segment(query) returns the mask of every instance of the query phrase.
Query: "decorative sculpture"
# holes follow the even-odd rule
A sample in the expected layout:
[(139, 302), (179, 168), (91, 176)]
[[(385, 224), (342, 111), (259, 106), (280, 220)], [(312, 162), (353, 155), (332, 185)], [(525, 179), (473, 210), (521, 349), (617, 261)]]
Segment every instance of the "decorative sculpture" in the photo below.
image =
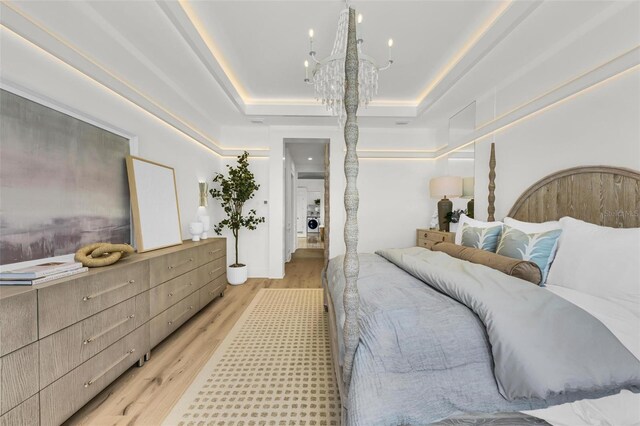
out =
[(346, 186), (344, 200), (346, 215), (344, 234), (346, 249), (344, 260), (345, 287), (343, 301), (345, 308), (345, 321), (343, 330), (345, 349), (343, 371), (343, 378), (346, 390), (350, 383), (355, 352), (359, 339), (358, 309), (359, 297), (357, 286), (357, 281), (359, 273), (359, 261), (357, 251), (358, 235), (357, 214), (359, 202), (359, 196), (356, 184), (359, 164), (356, 149), (359, 133), (356, 115), (359, 101), (358, 84), (358, 59), (355, 9), (349, 8), (348, 34), (345, 67), (345, 92), (344, 101), (347, 117), (344, 129), (345, 144), (347, 148), (344, 165), (346, 180)]
[(88, 245), (83, 247), (76, 252), (74, 257), (75, 261), (80, 262), (85, 266), (90, 268), (107, 266), (115, 263), (123, 257), (134, 252), (134, 248), (127, 244), (117, 244), (103, 243), (102, 242)]

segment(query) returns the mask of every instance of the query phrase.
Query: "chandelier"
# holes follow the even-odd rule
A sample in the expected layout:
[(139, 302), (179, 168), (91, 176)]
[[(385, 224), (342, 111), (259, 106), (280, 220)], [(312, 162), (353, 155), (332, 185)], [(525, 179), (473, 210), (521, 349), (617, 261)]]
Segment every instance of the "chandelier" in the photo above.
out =
[[(340, 13), (337, 31), (331, 55), (319, 61), (313, 48), (314, 29), (309, 29), (309, 55), (315, 66), (310, 72), (309, 68), (310, 64), (309, 60), (305, 60), (305, 83), (313, 85), (317, 101), (321, 100), (331, 114), (338, 117), (340, 124), (344, 125), (345, 115), (345, 109), (343, 103), (345, 91), (345, 66), (349, 13), (348, 7)], [(363, 53), (364, 40), (358, 37), (357, 44), (359, 63), (358, 83), (359, 89), (359, 104), (366, 107), (377, 93), (378, 87), (378, 73), (389, 68), (394, 62), (391, 58), (391, 51), (393, 44), (393, 39), (388, 40), (388, 58), (386, 66), (378, 66), (373, 58)], [(362, 24), (362, 13), (357, 16), (357, 23)]]

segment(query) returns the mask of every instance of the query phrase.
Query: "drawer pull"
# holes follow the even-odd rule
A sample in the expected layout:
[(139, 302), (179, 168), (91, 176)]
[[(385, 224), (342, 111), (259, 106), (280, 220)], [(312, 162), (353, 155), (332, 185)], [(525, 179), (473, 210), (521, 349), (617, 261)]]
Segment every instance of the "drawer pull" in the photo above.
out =
[(193, 261), (193, 258), (190, 258), (185, 261), (182, 262), (175, 265), (172, 265), (168, 266), (168, 269), (171, 270), (189, 263)]
[(114, 324), (110, 327), (95, 335), (83, 341), (84, 346), (85, 345), (94, 341), (102, 336), (123, 324), (127, 322), (131, 319), (135, 318), (135, 314), (131, 314), (122, 320)]
[(132, 279), (127, 281), (123, 283), (108, 289), (83, 297), (82, 301), (88, 301), (95, 298), (107, 293), (114, 291), (127, 285), (136, 283), (134, 282), (136, 281)]
[(209, 251), (208, 253), (209, 255), (213, 255), (213, 254), (218, 252), (222, 250), (223, 249), (216, 249), (218, 250)]
[(171, 325), (179, 319), (186, 314), (192, 309), (193, 309), (193, 305), (190, 305), (185, 311), (175, 318), (173, 320), (169, 321), (168, 320), (168, 325)]
[(135, 348), (132, 348), (125, 354), (116, 361), (109, 366), (99, 374), (84, 384), (85, 389), (93, 384), (112, 369), (127, 358), (133, 353), (135, 352)]
[(214, 270), (209, 272), (210, 277), (212, 274), (213, 276), (213, 274), (223, 268), (221, 267), (219, 267)]
[(181, 292), (187, 288), (192, 286), (193, 284), (193, 282), (189, 282), (187, 285), (187, 286), (180, 288), (176, 291), (175, 292), (171, 292), (167, 295), (170, 297), (173, 297), (176, 293), (180, 293)]

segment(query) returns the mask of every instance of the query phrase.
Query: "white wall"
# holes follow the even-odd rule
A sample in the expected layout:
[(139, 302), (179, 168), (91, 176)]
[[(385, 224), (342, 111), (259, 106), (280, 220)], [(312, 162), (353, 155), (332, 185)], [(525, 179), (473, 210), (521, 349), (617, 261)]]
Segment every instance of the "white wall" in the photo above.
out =
[[(12, 89), (5, 84), (10, 81), (13, 87), (18, 86), (55, 104), (59, 104), (81, 113), (85, 117), (107, 125), (137, 138), (138, 156), (170, 166), (175, 168), (183, 238), (189, 238), (188, 223), (195, 220), (199, 201), (198, 181), (210, 181), (216, 171), (220, 170), (220, 158), (211, 151), (133, 104), (24, 40), (3, 29), (1, 38), (2, 60), (1, 79), (5, 88)], [(214, 212), (211, 201), (207, 211)]]
[[(343, 227), (344, 223), (344, 207), (343, 203), (344, 183), (343, 163), (345, 146), (343, 132), (338, 126), (311, 127), (307, 126), (257, 126), (244, 128), (223, 128), (223, 141), (225, 146), (266, 146), (270, 149), (269, 160), (255, 159), (250, 162), (257, 180), (262, 186), (258, 200), (268, 199), (268, 206), (264, 214), (268, 222), (250, 234), (245, 234), (241, 243), (241, 255), (248, 259), (250, 276), (283, 277), (286, 254), (284, 235), (285, 223), (285, 189), (284, 176), (286, 164), (283, 139), (288, 138), (325, 138), (330, 140), (330, 168), (331, 230), (330, 257), (344, 253)], [(446, 172), (446, 161), (382, 159), (362, 159), (358, 182), (361, 204), (360, 224), (360, 251), (373, 251), (382, 247), (397, 247), (413, 245), (415, 241), (415, 228), (428, 225), (436, 201), (430, 199), (428, 193), (429, 178)], [(431, 130), (400, 129), (382, 129), (362, 128), (360, 132), (359, 149), (429, 149), (437, 147), (434, 134)], [(390, 211), (395, 215), (394, 220), (389, 220)]]
[[(634, 70), (621, 74), (554, 105), (477, 142), (475, 147), (476, 169), (476, 214), (478, 218), (487, 218), (488, 164), (491, 141), (496, 143), (496, 218), (504, 217), (521, 193), (538, 180), (549, 174), (570, 167), (593, 165), (620, 166), (640, 170), (640, 72), (637, 66)], [(602, 4), (600, 13), (579, 28), (567, 28), (566, 36), (520, 71), (504, 78), (505, 84), (491, 89), (478, 101), (478, 123), (486, 122), (505, 113), (515, 106), (523, 104), (568, 81), (613, 59), (637, 45), (640, 40), (640, 2)], [(552, 4), (543, 3), (528, 20), (543, 19), (551, 13)], [(519, 31), (526, 31), (526, 21), (521, 28), (517, 28), (512, 37), (519, 38)]]

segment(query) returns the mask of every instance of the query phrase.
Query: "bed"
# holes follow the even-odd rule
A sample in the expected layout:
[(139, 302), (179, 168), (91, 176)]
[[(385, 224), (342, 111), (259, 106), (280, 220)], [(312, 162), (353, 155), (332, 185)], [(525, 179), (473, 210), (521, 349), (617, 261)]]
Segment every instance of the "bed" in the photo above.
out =
[[(622, 387), (637, 392), (637, 383), (615, 386), (600, 394), (547, 394), (540, 398), (504, 398), (492, 347), (498, 340), (491, 341), (481, 315), (447, 294), (447, 290), (424, 283), (440, 279), (429, 272), (416, 272), (415, 265), (401, 265), (400, 258), (420, 258), (432, 270), (444, 265), (448, 268), (457, 268), (443, 253), (428, 253), (427, 249), (415, 248), (397, 252), (391, 250), (359, 255), (358, 301), (344, 303), (345, 281), (342, 258), (331, 259), (325, 274), (325, 286), (335, 367), (343, 403), (343, 424), (547, 424), (538, 410), (561, 403), (616, 394)], [(631, 170), (609, 167), (578, 167), (555, 173), (532, 185), (514, 204), (508, 215), (524, 222), (543, 222), (569, 216), (591, 223), (618, 228), (636, 228), (640, 226), (637, 213), (640, 202), (640, 174)], [(356, 305), (358, 310), (358, 341), (350, 352), (344, 330), (346, 315)], [(523, 283), (522, 289), (535, 288), (538, 293), (560, 293), (550, 303), (561, 303), (568, 299), (574, 303), (585, 303), (578, 311), (584, 312), (592, 301), (571, 300), (571, 289), (545, 289)], [(538, 320), (542, 329), (553, 328), (566, 313), (566, 305), (547, 313), (549, 322), (545, 326), (543, 317)], [(486, 267), (480, 266), (469, 273), (483, 282), (502, 279), (484, 275)], [(514, 337), (499, 335), (493, 339), (514, 340), (514, 347), (526, 346), (528, 338), (519, 340), (517, 330)], [(350, 379), (345, 378), (346, 356), (352, 356)], [(560, 339), (573, 326), (558, 329)], [(517, 370), (517, 365), (502, 366), (507, 371)], [(635, 368), (634, 359), (628, 360), (627, 368)], [(527, 302), (520, 309), (526, 309), (532, 303), (527, 295)], [(602, 338), (606, 342), (608, 329), (604, 327)], [(535, 358), (526, 362), (535, 370)], [(580, 323), (594, 318), (588, 313)], [(562, 418), (551, 410), (551, 419)], [(489, 295), (489, 302), (503, 295)], [(554, 348), (539, 348), (542, 354)], [(527, 379), (535, 382), (536, 376), (532, 374)], [(522, 327), (523, 332), (536, 333)], [(517, 300), (502, 303), (518, 304)], [(589, 362), (575, 360), (579, 365)], [(615, 340), (605, 346), (616, 345)], [(453, 289), (454, 296), (461, 290)], [(612, 354), (601, 354), (605, 359)], [(461, 275), (457, 280), (468, 279)]]
[[(358, 62), (355, 11), (350, 8), (345, 63), (345, 198), (345, 255), (329, 261), (323, 275), (333, 358), (342, 404), (342, 420), (345, 425), (466, 424), (546, 424), (545, 418), (556, 424), (576, 424), (575, 412), (583, 410), (582, 423), (596, 422), (601, 410), (633, 407), (640, 411), (640, 320), (618, 315), (617, 308), (627, 301), (623, 290), (620, 300), (607, 300), (608, 311), (601, 313), (599, 300), (568, 288), (542, 288), (489, 267), (454, 258), (444, 253), (418, 248), (381, 250), (373, 254), (357, 254), (358, 228), (357, 154)], [(640, 228), (640, 173), (631, 170), (607, 167), (583, 167), (560, 171), (532, 185), (517, 201), (508, 216), (533, 224), (569, 216), (580, 225), (631, 228)], [(492, 221), (495, 210), (495, 160), (493, 143), (491, 147), (488, 218)], [(602, 268), (609, 276), (597, 271), (596, 291), (605, 282), (607, 291), (618, 292), (617, 272)], [(562, 243), (554, 264), (540, 275), (558, 276), (556, 265), (574, 261), (564, 248)], [(640, 306), (640, 293), (635, 288), (632, 310)], [(629, 255), (615, 245), (610, 253)], [(574, 247), (582, 248), (594, 243), (584, 240)], [(627, 274), (619, 282), (638, 279)], [(589, 400), (605, 401), (601, 404), (589, 405)], [(626, 265), (638, 265), (634, 257)], [(612, 424), (625, 423), (622, 416)], [(562, 410), (573, 406), (569, 414)]]

